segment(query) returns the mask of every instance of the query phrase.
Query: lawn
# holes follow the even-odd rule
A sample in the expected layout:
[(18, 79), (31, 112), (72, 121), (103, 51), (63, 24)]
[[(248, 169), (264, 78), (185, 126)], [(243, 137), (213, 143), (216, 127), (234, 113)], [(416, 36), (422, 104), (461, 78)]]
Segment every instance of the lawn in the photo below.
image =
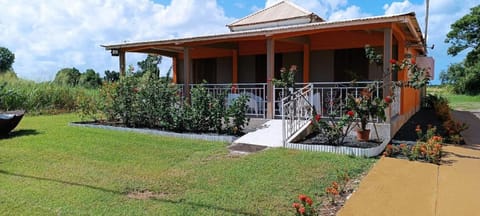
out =
[(447, 98), (452, 109), (459, 110), (472, 110), (479, 111), (480, 109), (480, 95), (473, 96), (469, 95), (459, 95), (451, 93), (451, 91), (446, 87), (441, 87), (435, 86), (437, 87), (428, 87), (427, 89), (427, 93), (436, 94), (438, 94), (446, 97)]
[[(68, 122), (79, 120), (73, 115), (25, 117), (12, 138), (0, 139), (0, 212), (4, 215), (281, 215), (293, 213), (291, 205), (301, 192), (312, 196), (316, 193), (323, 195), (325, 187), (337, 178), (338, 172), (348, 172), (352, 177), (369, 169), (376, 160), (321, 153), (315, 153), (281, 149), (271, 149), (246, 156), (229, 156), (225, 143), (171, 138), (98, 129), (68, 126)], [(135, 199), (128, 196), (130, 192), (150, 190), (156, 197), (148, 199)]]

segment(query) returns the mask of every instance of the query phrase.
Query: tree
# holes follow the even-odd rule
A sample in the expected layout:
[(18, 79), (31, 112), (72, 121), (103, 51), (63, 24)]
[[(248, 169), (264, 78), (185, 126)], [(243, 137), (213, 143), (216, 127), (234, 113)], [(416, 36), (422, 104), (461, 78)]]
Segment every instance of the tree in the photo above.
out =
[(53, 82), (60, 85), (77, 86), (78, 85), (81, 74), (78, 69), (74, 68), (64, 68), (58, 71)]
[(136, 64), (140, 67), (140, 71), (136, 73), (141, 73), (141, 75), (146, 74), (146, 73), (151, 75), (152, 77), (159, 78), (160, 76), (160, 70), (158, 66), (161, 64), (162, 60), (162, 56), (158, 55), (148, 54), (148, 55), (145, 60), (139, 62)]
[(85, 73), (81, 74), (79, 81), (79, 85), (80, 85), (86, 88), (98, 88), (102, 83), (102, 79), (101, 79), (99, 74), (97, 73), (92, 69), (87, 69)]
[(15, 55), (8, 49), (4, 47), (0, 47), (0, 73), (6, 72), (6, 71), (11, 69), (15, 59)]
[(467, 54), (467, 58), (465, 62), (465, 66), (472, 66), (480, 60), (480, 20), (480, 4), (478, 6), (471, 8), (471, 12), (461, 18), (451, 25), (451, 31), (447, 34), (447, 38), (445, 40), (446, 43), (450, 43), (451, 45), (448, 49), (448, 54), (455, 56), (461, 52), (467, 49), (471, 48), (472, 50)]
[(104, 73), (105, 75), (103, 79), (105, 80), (103, 81), (110, 82), (117, 82), (120, 78), (120, 73), (115, 71), (106, 70)]
[(443, 71), (440, 75), (442, 83), (452, 85), (455, 93), (464, 94), (476, 94), (480, 93), (480, 12), (480, 4), (478, 6), (471, 8), (471, 12), (461, 18), (451, 25), (451, 30), (447, 35), (445, 42), (451, 44), (448, 50), (448, 54), (453, 56), (457, 55), (465, 50), (470, 50), (463, 62), (450, 65), (447, 71)]

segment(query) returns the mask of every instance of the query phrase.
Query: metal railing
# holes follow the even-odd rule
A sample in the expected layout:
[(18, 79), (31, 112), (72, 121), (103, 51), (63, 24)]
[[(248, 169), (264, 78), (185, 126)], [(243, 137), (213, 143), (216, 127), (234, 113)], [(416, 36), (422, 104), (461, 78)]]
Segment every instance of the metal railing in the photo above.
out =
[(401, 102), (401, 88), (397, 87), (393, 89), (394, 98), (392, 104), (390, 105), (391, 107), (391, 117), (395, 117), (395, 116), (400, 114)]
[[(309, 84), (313, 85), (312, 90), (312, 105), (315, 109), (318, 114), (325, 115), (335, 110), (340, 110), (340, 114), (344, 113), (342, 109), (347, 99), (347, 95), (350, 94), (355, 97), (359, 97), (363, 89), (372, 84), (376, 86), (373, 97), (381, 97), (382, 95), (381, 82), (366, 81), (351, 83), (353, 82), (323, 82), (301, 83), (296, 83), (296, 88), (300, 88)], [(275, 104), (274, 102), (275, 110), (275, 118), (281, 118), (281, 107), (279, 106), (283, 95), (285, 95), (285, 90), (282, 88), (274, 88), (275, 94), (274, 93)]]
[(312, 118), (312, 114), (313, 108), (311, 104), (312, 98), (313, 88), (313, 84), (309, 84), (304, 87), (283, 98), (281, 101), (282, 130), (283, 142), (284, 146), (291, 137), (305, 126), (311, 122)]
[[(266, 108), (267, 104), (266, 95), (266, 83), (239, 83), (235, 84), (190, 84), (190, 88), (194, 88), (200, 86), (205, 87), (207, 92), (215, 96), (221, 94), (226, 94), (225, 102), (228, 107), (234, 99), (238, 98), (242, 94), (246, 95), (250, 98), (247, 102), (248, 109), (246, 115), (253, 117), (266, 118)], [(179, 84), (180, 89), (183, 93), (183, 86), (185, 85)]]
[[(382, 83), (375, 81), (362, 81), (353, 83), (349, 82), (323, 82), (301, 83), (296, 83), (295, 90), (312, 84), (312, 99), (311, 104), (315, 109), (318, 114), (324, 115), (344, 105), (348, 94), (359, 97), (363, 89), (369, 85), (377, 85), (373, 94), (374, 97), (383, 97)], [(221, 93), (226, 92), (225, 102), (229, 105), (231, 101), (241, 94), (245, 94), (249, 96), (247, 115), (253, 117), (266, 118), (267, 102), (267, 83), (238, 83), (236, 84), (190, 84), (190, 88), (201, 85), (205, 87), (209, 93), (216, 95)], [(282, 118), (281, 104), (283, 99), (289, 90), (274, 86), (273, 103), (275, 118)], [(401, 92), (400, 88), (395, 88), (394, 97), (394, 101), (391, 106), (392, 107), (391, 116), (399, 115), (400, 109), (400, 96)], [(183, 92), (183, 84), (178, 84), (180, 93)], [(340, 114), (345, 113), (341, 109)]]

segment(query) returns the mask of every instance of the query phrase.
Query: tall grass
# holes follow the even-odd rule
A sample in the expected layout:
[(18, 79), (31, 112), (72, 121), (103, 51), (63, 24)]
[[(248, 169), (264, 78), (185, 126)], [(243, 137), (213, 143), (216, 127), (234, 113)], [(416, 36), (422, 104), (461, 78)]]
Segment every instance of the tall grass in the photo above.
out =
[(37, 82), (17, 78), (8, 73), (0, 75), (0, 87), (3, 86), (0, 90), (0, 110), (15, 110), (22, 109), (32, 114), (60, 113), (67, 112), (75, 112), (77, 105), (77, 98), (83, 98), (87, 96), (92, 96), (96, 94), (97, 90), (92, 90), (79, 87), (74, 87), (62, 86), (49, 82), (35, 83)]
[(448, 99), (450, 107), (453, 109), (458, 110), (467, 110), (476, 111), (480, 110), (480, 95), (460, 95), (453, 93), (452, 87), (447, 85), (442, 85), (444, 86), (429, 86), (427, 89), (427, 93), (431, 94), (440, 95), (445, 97)]

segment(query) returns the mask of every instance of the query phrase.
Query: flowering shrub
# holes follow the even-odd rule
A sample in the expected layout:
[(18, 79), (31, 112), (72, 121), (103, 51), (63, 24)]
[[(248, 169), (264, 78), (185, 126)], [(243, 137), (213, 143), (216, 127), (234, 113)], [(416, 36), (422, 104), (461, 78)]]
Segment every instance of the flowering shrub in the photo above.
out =
[(296, 211), (295, 215), (300, 216), (310, 216), (315, 215), (315, 210), (313, 206), (313, 200), (309, 197), (305, 195), (301, 194), (298, 198), (300, 202), (294, 202), (292, 205), (293, 209), (294, 207)]
[(297, 65), (291, 65), (288, 71), (285, 67), (282, 67), (280, 70), (280, 79), (274, 79), (272, 80), (273, 84), (277, 86), (278, 87), (289, 88), (293, 88), (295, 84), (295, 74), (297, 73), (298, 69)]
[(339, 111), (331, 111), (327, 117), (323, 118), (313, 109), (312, 113), (314, 117), (312, 120), (312, 124), (315, 132), (319, 133), (319, 137), (320, 136), (326, 139), (327, 143), (334, 145), (342, 145), (346, 136), (347, 136), (352, 128), (352, 123), (356, 120), (354, 119), (355, 113), (350, 110), (345, 113), (338, 121), (335, 117), (338, 116), (337, 113)]
[[(394, 59), (389, 59), (390, 67), (394, 73), (398, 72), (398, 71), (406, 69), (408, 72), (408, 80), (404, 81), (398, 81), (394, 84), (401, 87), (409, 87), (419, 89), (427, 85), (430, 79), (428, 71), (424, 68), (420, 68), (416, 63), (416, 60), (410, 56), (409, 56), (401, 61)], [(367, 44), (364, 48), (366, 57), (369, 59), (370, 63), (375, 63), (378, 65), (383, 65), (383, 55), (377, 53), (374, 48)]]
[(419, 125), (415, 130), (419, 137), (416, 144), (412, 145), (401, 144), (397, 146), (390, 144), (387, 145), (383, 155), (389, 157), (402, 156), (406, 157), (410, 160), (423, 161), (436, 164), (439, 164), (442, 154), (442, 145), (443, 139), (441, 136), (435, 135), (436, 129), (435, 127), (429, 127), (424, 134)]
[(378, 118), (382, 120), (386, 119), (385, 109), (393, 102), (392, 96), (388, 96), (383, 99), (378, 97), (374, 97), (373, 93), (378, 89), (374, 83), (373, 85), (369, 85), (361, 91), (360, 97), (355, 97), (351, 94), (348, 95), (347, 100), (347, 109), (349, 109), (354, 113), (356, 118), (360, 121), (361, 126), (361, 130), (366, 130), (366, 126), (371, 118), (373, 119)]
[(332, 182), (331, 186), (330, 186), (325, 189), (326, 193), (329, 198), (331, 203), (334, 204), (335, 204), (335, 198), (340, 194), (340, 190), (339, 185), (336, 181)]
[(428, 72), (425, 68), (421, 68), (416, 64), (416, 60), (413, 58), (409, 57), (404, 59), (400, 62), (394, 59), (390, 60), (391, 67), (394, 72), (397, 72), (401, 70), (406, 69), (408, 72), (408, 79), (406, 83), (404, 82), (396, 83), (403, 86), (410, 87), (417, 89), (419, 89), (425, 86), (429, 83), (430, 79), (429, 73)]

